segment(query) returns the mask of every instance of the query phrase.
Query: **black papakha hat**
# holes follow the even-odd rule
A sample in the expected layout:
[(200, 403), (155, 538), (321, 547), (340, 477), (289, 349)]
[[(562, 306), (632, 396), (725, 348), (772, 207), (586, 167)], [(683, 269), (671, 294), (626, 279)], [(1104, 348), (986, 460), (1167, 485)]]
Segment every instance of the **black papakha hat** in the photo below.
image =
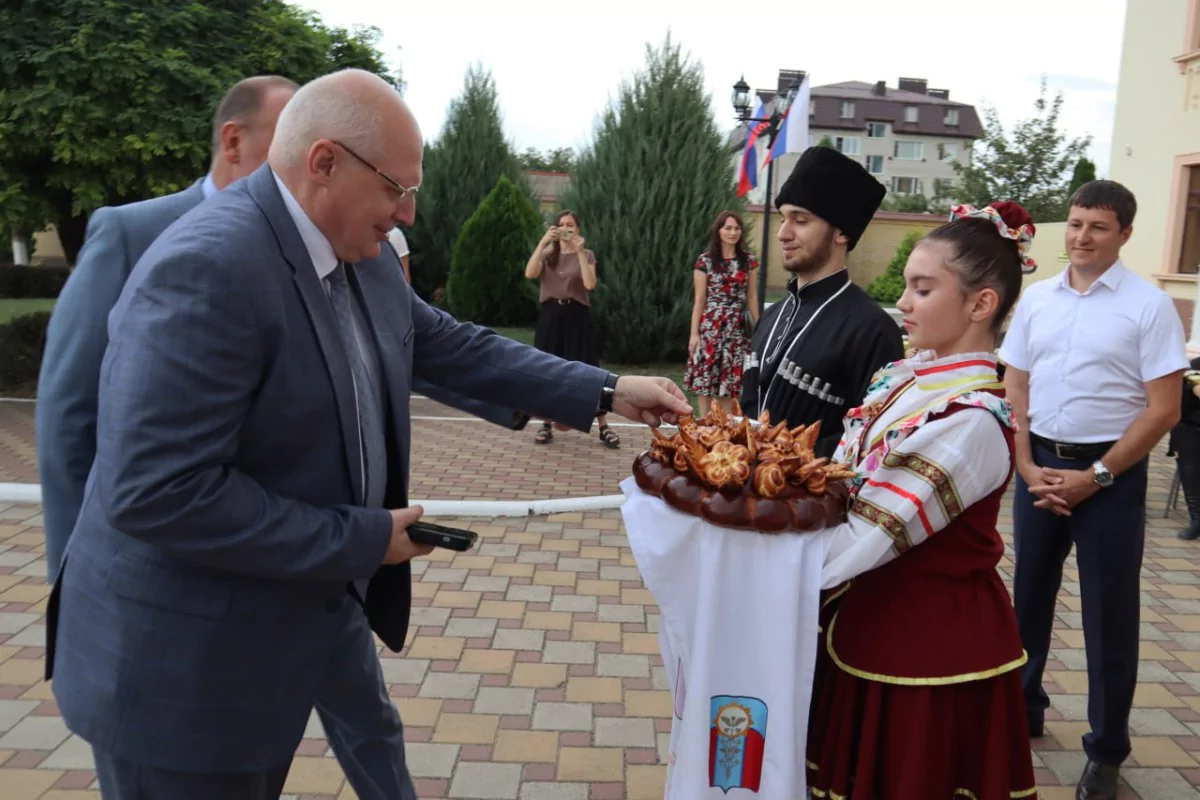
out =
[(775, 199), (776, 208), (788, 204), (801, 207), (824, 220), (848, 237), (848, 250), (853, 250), (886, 195), (885, 187), (859, 163), (831, 148), (823, 146), (813, 146), (804, 151)]

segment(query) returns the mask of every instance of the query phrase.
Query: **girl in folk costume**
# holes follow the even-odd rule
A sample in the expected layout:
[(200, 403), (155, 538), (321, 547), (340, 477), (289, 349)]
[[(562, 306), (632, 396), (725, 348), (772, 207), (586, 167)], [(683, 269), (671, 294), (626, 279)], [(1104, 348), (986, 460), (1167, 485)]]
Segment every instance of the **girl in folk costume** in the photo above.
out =
[(823, 620), (822, 653), (808, 735), (808, 780), (812, 797), (854, 800), (1004, 800), (1037, 797), (1019, 669), (1026, 659), (1009, 595), (995, 569), (1005, 549), (996, 527), (1001, 498), (1013, 472), (1013, 414), (997, 376), (994, 342), (1021, 289), (1022, 274), (1035, 266), (1026, 255), (1035, 229), (1029, 216), (1017, 203), (996, 203), (982, 209), (955, 205), (949, 222), (924, 237), (905, 266), (906, 291), (898, 303), (916, 356), (887, 366), (876, 375), (862, 406), (849, 412), (836, 456), (858, 469), (848, 521), (828, 532), (832, 541), (823, 571), (823, 587), (838, 587), (835, 614)]

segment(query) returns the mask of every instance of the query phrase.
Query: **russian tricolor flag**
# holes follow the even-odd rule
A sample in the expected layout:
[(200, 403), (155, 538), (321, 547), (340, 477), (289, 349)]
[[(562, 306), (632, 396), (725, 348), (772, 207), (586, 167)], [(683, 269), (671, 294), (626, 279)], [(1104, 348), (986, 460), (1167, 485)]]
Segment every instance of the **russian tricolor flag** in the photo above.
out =
[(809, 109), (811, 96), (809, 76), (805, 74), (795, 97), (789, 106), (787, 114), (782, 123), (774, 144), (767, 156), (765, 163), (786, 153), (802, 152), (809, 147)]
[[(757, 186), (757, 177), (758, 161), (756, 144), (758, 139), (766, 130), (768, 126), (768, 122), (759, 122), (748, 130), (741, 163), (737, 193), (738, 197), (742, 197)], [(765, 108), (761, 103), (754, 114), (755, 118), (764, 118)]]

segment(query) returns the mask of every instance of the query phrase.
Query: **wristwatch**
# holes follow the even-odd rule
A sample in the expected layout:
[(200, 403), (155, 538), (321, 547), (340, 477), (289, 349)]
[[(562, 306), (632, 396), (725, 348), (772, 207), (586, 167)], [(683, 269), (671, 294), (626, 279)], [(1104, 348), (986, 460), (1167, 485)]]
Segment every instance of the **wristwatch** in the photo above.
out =
[(597, 415), (604, 415), (612, 412), (616, 385), (619, 376), (610, 372), (606, 377), (603, 385), (597, 407)]
[(1094, 482), (1102, 488), (1110, 487), (1114, 483), (1114, 478), (1112, 474), (1104, 464), (1098, 459), (1092, 466), (1094, 477)]

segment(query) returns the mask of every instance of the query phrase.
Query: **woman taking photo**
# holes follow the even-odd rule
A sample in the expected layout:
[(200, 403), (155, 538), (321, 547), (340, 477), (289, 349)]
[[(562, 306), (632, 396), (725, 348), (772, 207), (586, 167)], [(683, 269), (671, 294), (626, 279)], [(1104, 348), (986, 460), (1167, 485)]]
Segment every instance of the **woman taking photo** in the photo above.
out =
[(744, 361), (750, 349), (750, 331), (758, 316), (757, 288), (754, 273), (758, 268), (757, 258), (745, 249), (742, 238), (743, 223), (737, 214), (726, 210), (718, 216), (711, 230), (708, 250), (700, 255), (693, 268), (694, 298), (689, 341), (689, 358), (684, 377), (685, 387), (698, 395), (700, 416), (707, 415), (714, 397), (729, 411), (732, 407), (732, 399), (740, 394)]
[[(526, 266), (525, 277), (540, 281), (540, 310), (533, 344), (539, 349), (565, 359), (597, 366), (599, 362), (589, 298), (590, 293), (597, 285), (595, 255), (584, 247), (584, 239), (580, 236), (578, 219), (574, 212), (564, 210), (557, 215), (553, 224), (538, 243)], [(602, 443), (611, 449), (619, 447), (619, 437), (607, 424), (606, 415), (598, 415), (599, 436)], [(545, 421), (534, 437), (537, 444), (548, 444), (553, 440), (553, 422)]]

